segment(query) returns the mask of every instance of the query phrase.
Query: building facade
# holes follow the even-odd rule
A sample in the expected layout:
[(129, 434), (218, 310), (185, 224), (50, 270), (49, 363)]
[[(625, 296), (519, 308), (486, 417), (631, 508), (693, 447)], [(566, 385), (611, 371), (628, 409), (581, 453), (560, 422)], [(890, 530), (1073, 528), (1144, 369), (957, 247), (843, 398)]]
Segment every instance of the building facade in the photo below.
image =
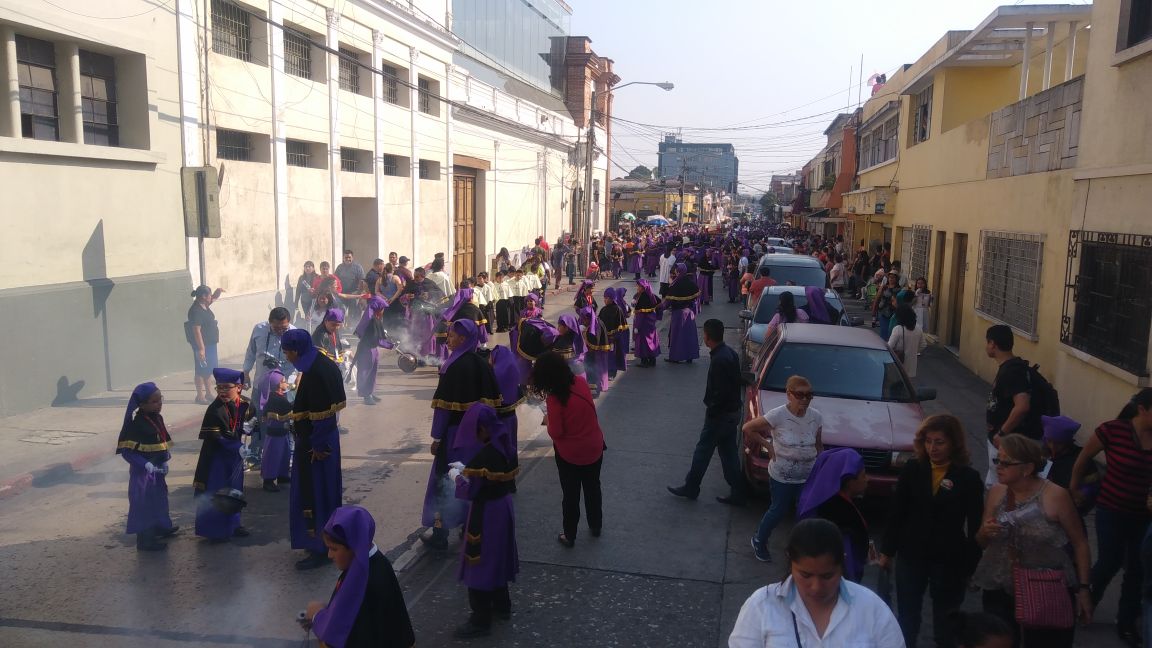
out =
[(700, 185), (733, 194), (739, 191), (739, 162), (733, 145), (726, 143), (685, 143), (676, 135), (667, 135), (663, 141), (659, 143), (658, 152), (657, 178), (672, 179), (680, 178), (685, 182)]

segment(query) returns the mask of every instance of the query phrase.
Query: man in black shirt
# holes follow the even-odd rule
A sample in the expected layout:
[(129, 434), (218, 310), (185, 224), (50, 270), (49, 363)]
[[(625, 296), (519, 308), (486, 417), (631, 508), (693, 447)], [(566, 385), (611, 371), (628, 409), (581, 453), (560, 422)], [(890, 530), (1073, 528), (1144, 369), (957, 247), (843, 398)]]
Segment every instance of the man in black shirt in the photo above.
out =
[(667, 487), (672, 494), (694, 500), (698, 497), (701, 483), (714, 451), (718, 451), (725, 479), (730, 487), (729, 495), (715, 498), (722, 503), (742, 506), (746, 499), (744, 478), (739, 463), (739, 439), (743, 384), (740, 359), (737, 353), (723, 342), (724, 326), (720, 320), (710, 319), (703, 324), (704, 343), (710, 350), (710, 363), (704, 400), (706, 407), (705, 422), (693, 455), (691, 467), (681, 487)]
[(1041, 437), (1038, 418), (1030, 415), (1031, 397), (1031, 387), (1028, 363), (1013, 354), (1014, 337), (1010, 327), (1001, 324), (988, 327), (986, 334), (986, 354), (998, 363), (999, 367), (987, 402), (986, 419), (989, 444), (989, 460), (986, 486), (997, 483), (993, 461), (997, 453), (998, 437), (1012, 433), (1020, 433), (1037, 440)]

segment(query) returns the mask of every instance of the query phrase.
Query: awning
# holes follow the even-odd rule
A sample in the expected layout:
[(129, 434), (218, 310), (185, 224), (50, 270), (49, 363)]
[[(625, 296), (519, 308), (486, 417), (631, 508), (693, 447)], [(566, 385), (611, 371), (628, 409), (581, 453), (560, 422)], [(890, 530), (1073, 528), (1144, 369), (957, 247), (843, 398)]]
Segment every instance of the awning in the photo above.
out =
[(827, 217), (830, 213), (830, 209), (826, 208), (811, 213), (805, 217), (810, 220), (822, 218)]
[(847, 222), (847, 218), (840, 216), (835, 217), (813, 218), (809, 217), (808, 222), (816, 224), (835, 223), (840, 223)]

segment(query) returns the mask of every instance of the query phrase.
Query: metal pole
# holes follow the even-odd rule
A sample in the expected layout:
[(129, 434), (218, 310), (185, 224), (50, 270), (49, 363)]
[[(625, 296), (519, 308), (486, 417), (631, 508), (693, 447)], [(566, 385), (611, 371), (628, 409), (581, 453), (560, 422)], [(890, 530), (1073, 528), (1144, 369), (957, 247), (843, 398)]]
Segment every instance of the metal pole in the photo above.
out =
[(585, 180), (584, 213), (580, 226), (580, 235), (583, 239), (585, 254), (585, 264), (590, 263), (592, 259), (590, 257), (593, 187), (593, 161), (595, 141), (595, 118), (597, 94), (595, 86), (593, 86), (590, 105), (587, 144), (587, 163)]

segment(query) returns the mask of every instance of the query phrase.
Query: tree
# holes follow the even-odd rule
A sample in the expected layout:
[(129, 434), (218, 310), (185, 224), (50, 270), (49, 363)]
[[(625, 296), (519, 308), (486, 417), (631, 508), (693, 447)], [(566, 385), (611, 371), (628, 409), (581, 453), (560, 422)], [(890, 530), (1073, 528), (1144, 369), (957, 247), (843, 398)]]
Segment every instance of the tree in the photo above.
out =
[(770, 192), (766, 192), (760, 199), (759, 202), (764, 213), (769, 213), (776, 204), (778, 204), (776, 195)]
[(639, 165), (629, 172), (628, 179), (649, 180), (653, 179), (653, 171), (644, 165)]

